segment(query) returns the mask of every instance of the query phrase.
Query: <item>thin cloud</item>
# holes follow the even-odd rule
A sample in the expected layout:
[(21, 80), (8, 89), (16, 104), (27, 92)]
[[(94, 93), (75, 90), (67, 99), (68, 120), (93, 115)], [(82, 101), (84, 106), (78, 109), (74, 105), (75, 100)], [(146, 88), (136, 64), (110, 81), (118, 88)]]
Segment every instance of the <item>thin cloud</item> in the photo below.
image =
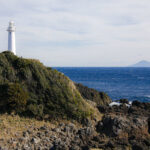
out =
[(2, 51), (7, 49), (7, 34), (6, 30), (9, 20), (14, 20), (17, 27), (16, 35), (17, 43), (17, 54), (20, 56), (38, 58), (47, 65), (58, 66), (112, 66), (127, 65), (142, 59), (150, 60), (150, 53), (149, 51), (150, 47), (149, 43), (150, 39), (150, 28), (149, 30), (150, 22), (150, 2), (147, 0), (128, 0), (124, 1), (116, 0), (78, 0), (74, 1), (66, 0), (43, 0), (45, 1), (37, 0), (14, 0), (9, 2), (9, 6), (7, 1), (1, 0), (0, 3), (0, 50)]

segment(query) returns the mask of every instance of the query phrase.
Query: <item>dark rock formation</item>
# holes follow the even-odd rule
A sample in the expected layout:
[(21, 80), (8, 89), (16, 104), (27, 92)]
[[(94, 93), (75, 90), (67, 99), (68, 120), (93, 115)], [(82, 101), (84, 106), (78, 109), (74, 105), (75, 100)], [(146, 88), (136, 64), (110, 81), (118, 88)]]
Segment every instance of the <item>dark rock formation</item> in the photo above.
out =
[(123, 104), (119, 106), (111, 106), (113, 107), (105, 106), (99, 106), (99, 110), (104, 113), (102, 120), (98, 122), (97, 126), (97, 130), (100, 134), (104, 134), (109, 140), (109, 141), (113, 142), (113, 146), (118, 147), (119, 149), (120, 145), (122, 150), (124, 146), (136, 150), (136, 149), (149, 150), (150, 148), (149, 142), (150, 140), (150, 122), (149, 118), (150, 114), (150, 103), (143, 103), (138, 101), (134, 101), (132, 106), (128, 107), (124, 104)]
[(128, 99), (120, 99), (119, 102), (123, 104), (129, 104), (129, 103)]
[(97, 126), (97, 130), (101, 133), (103, 133), (110, 137), (114, 137), (121, 136), (125, 134), (127, 134), (129, 136), (134, 134), (135, 135), (137, 134), (135, 133), (141, 134), (148, 130), (148, 124), (147, 117), (143, 117), (131, 116), (123, 116), (115, 115), (111, 114), (113, 115), (108, 115), (103, 117), (102, 121), (99, 122)]

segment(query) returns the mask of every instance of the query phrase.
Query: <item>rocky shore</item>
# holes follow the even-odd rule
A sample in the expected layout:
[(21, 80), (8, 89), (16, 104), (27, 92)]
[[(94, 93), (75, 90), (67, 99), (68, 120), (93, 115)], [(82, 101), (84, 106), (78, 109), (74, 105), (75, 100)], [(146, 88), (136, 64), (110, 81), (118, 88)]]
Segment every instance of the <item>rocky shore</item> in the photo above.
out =
[[(46, 122), (38, 126), (37, 127), (34, 123), (25, 125), (25, 129), (17, 134), (15, 131), (15, 135), (9, 138), (1, 137), (0, 140), (0, 150), (7, 150), (9, 149), (14, 150), (32, 150), (30, 149), (39, 150), (90, 150), (94, 149), (99, 150), (150, 150), (150, 103), (143, 103), (135, 101), (130, 108), (123, 104), (119, 106), (114, 106), (112, 107), (108, 106), (98, 107), (103, 116), (101, 120), (83, 120), (82, 124), (73, 121), (63, 122), (59, 121), (59, 123), (53, 124), (49, 122)], [(11, 130), (7, 130), (7, 135), (9, 135)]]

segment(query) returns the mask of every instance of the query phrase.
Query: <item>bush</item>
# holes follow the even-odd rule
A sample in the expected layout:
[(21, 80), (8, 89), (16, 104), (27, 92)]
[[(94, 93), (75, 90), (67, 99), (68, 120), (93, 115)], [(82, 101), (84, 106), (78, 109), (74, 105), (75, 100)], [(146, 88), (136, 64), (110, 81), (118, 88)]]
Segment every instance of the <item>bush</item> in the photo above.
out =
[(1, 104), (4, 104), (4, 108), (5, 110), (9, 110), (9, 112), (12, 112), (13, 111), (17, 113), (22, 113), (25, 109), (27, 102), (28, 96), (27, 92), (25, 92), (22, 88), (19, 83), (4, 83), (6, 84), (1, 84), (0, 87), (0, 92), (1, 90), (0, 96), (0, 100)]
[(87, 87), (79, 83), (75, 83), (76, 86), (80, 93), (83, 98), (93, 101), (98, 105), (96, 106), (100, 106), (109, 105), (107, 104), (111, 103), (112, 100), (110, 98), (106, 93), (97, 91), (97, 90), (90, 88)]
[(31, 104), (27, 106), (27, 111), (30, 116), (37, 116), (42, 117), (43, 115), (43, 105), (42, 104), (38, 105), (34, 104)]

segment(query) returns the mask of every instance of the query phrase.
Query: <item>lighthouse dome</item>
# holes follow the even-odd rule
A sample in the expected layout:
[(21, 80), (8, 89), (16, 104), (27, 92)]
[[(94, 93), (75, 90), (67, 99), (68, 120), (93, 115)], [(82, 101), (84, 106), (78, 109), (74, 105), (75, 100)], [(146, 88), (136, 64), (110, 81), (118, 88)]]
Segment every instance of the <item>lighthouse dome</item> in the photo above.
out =
[(14, 21), (10, 21), (9, 24), (9, 26), (14, 26)]
[(9, 24), (7, 31), (9, 32), (13, 32), (17, 29), (16, 28), (14, 24), (14, 21), (10, 21)]

